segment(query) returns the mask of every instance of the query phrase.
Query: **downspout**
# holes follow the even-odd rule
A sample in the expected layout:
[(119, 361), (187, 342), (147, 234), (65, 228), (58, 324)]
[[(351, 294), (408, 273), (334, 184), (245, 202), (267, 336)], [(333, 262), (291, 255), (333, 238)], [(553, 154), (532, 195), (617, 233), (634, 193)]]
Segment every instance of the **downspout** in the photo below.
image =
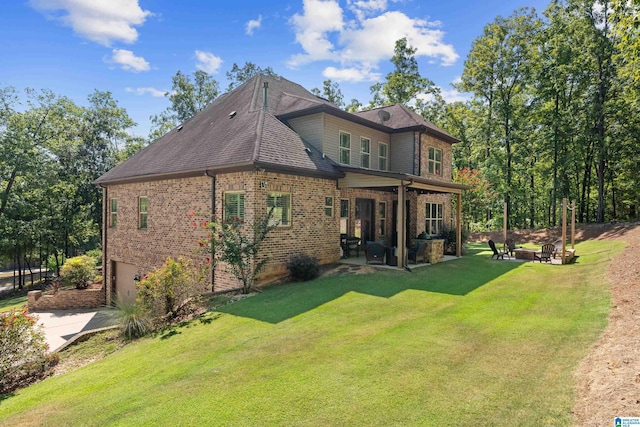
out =
[(107, 289), (112, 287), (112, 281), (108, 280), (109, 286), (107, 286), (107, 273), (112, 274), (112, 273), (107, 267), (107, 252), (108, 241), (107, 237), (108, 233), (108, 187), (100, 183), (98, 187), (102, 188), (103, 196), (103, 213), (102, 226), (103, 230), (102, 247), (102, 266), (103, 284), (105, 296), (105, 304), (110, 306), (111, 294)]
[[(211, 202), (211, 220), (215, 219), (215, 212), (216, 203), (215, 205), (216, 195), (216, 179), (215, 175), (210, 175), (208, 171), (205, 171), (205, 175), (211, 178), (212, 182), (211, 187), (211, 193), (212, 197)], [(212, 245), (211, 262), (211, 291), (215, 293), (215, 264), (216, 266), (215, 259), (215, 254), (213, 251), (213, 247)]]

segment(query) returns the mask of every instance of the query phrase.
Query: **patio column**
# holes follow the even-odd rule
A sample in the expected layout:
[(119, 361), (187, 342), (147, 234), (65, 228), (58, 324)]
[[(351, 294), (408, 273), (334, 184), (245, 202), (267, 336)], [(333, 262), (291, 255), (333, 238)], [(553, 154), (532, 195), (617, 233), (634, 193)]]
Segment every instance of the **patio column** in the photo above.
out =
[(457, 193), (456, 226), (456, 256), (461, 257), (462, 238), (461, 234), (462, 222), (462, 202), (461, 193)]
[(406, 198), (405, 190), (405, 186), (401, 183), (398, 187), (397, 213), (396, 222), (398, 246), (397, 247), (397, 268), (402, 269), (405, 267), (404, 262), (405, 258), (406, 246), (406, 212), (405, 202)]

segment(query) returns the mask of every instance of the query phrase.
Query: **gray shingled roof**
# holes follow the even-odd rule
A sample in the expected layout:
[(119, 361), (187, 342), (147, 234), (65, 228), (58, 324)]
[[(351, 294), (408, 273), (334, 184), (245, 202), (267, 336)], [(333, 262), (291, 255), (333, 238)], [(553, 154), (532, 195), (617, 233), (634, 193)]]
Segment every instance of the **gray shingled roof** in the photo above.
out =
[[(280, 77), (276, 78), (261, 75), (257, 75), (234, 90), (219, 97), (202, 111), (111, 170), (96, 180), (97, 184), (201, 174), (225, 170), (260, 168), (331, 177), (343, 176), (342, 170), (337, 164), (305, 142), (283, 122), (286, 118), (318, 111), (322, 111), (389, 132), (410, 128), (420, 128), (437, 135), (443, 140), (454, 143), (456, 139), (412, 111), (398, 104), (382, 108), (390, 113), (389, 120), (382, 122), (376, 109), (353, 114), (344, 111), (328, 101), (316, 96), (299, 85)], [(263, 108), (264, 82), (268, 83), (267, 110)]]
[[(306, 143), (292, 130), (274, 116), (273, 112), (285, 112), (300, 105), (321, 105), (329, 102), (317, 97), (298, 85), (283, 78), (274, 78), (258, 75), (231, 92), (219, 97), (202, 111), (94, 181), (98, 184), (104, 183), (202, 173), (224, 169), (266, 167), (327, 176), (343, 176), (342, 172), (334, 162), (323, 156)], [(268, 81), (268, 109), (263, 111), (263, 84)], [(235, 111), (235, 116), (229, 116)], [(298, 100), (292, 103), (291, 99)]]
[[(410, 109), (401, 104), (393, 104), (395, 105), (386, 106), (355, 113), (355, 115), (365, 119), (391, 128), (396, 131), (404, 129), (425, 127), (427, 132), (435, 135), (447, 142), (452, 143), (460, 142), (456, 138)], [(381, 111), (386, 111), (390, 116), (388, 120), (382, 121), (380, 114)]]

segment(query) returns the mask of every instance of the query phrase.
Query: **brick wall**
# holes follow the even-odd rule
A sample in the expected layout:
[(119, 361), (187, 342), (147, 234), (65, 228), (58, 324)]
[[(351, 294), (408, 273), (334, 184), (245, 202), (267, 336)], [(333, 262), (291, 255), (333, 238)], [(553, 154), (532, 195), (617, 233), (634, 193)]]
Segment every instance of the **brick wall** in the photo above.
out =
[(29, 311), (40, 311), (57, 310), (97, 308), (104, 306), (106, 302), (104, 289), (102, 287), (95, 289), (90, 288), (81, 290), (75, 289), (70, 289), (60, 290), (54, 294), (50, 295), (43, 295), (41, 290), (31, 291), (28, 292), (28, 305)]
[[(422, 134), (421, 143), (420, 175), (426, 178), (432, 179), (440, 181), (451, 182), (452, 180), (452, 145), (448, 143), (439, 140), (430, 135)], [(436, 148), (442, 150), (442, 176), (428, 173), (429, 147)]]
[[(107, 226), (107, 238), (105, 275), (107, 300), (111, 302), (112, 290), (113, 262), (122, 262), (135, 265), (141, 275), (161, 266), (167, 257), (192, 256), (198, 244), (198, 240), (207, 236), (207, 230), (199, 226), (193, 226), (193, 222), (207, 221), (210, 216), (211, 208), (212, 178), (205, 176), (198, 177), (152, 181), (118, 185), (110, 185), (107, 189), (105, 202), (109, 208), (111, 197), (118, 200), (118, 219), (116, 228)], [(146, 196), (148, 200), (148, 223), (146, 229), (139, 229), (138, 200), (139, 196)], [(199, 215), (190, 217), (189, 213), (198, 211)]]

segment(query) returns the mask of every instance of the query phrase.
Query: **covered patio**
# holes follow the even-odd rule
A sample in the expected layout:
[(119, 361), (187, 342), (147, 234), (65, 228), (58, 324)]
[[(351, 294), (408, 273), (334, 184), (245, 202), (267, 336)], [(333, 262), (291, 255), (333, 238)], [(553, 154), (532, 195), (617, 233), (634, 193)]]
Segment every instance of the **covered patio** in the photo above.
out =
[[(381, 267), (398, 269), (413, 268), (421, 264), (408, 265), (407, 260), (408, 249), (411, 245), (407, 224), (407, 218), (406, 203), (408, 194), (413, 191), (419, 195), (430, 194), (456, 194), (456, 206), (453, 224), (456, 230), (456, 255), (448, 258), (453, 259), (461, 256), (462, 241), (461, 237), (462, 223), (462, 191), (468, 188), (464, 185), (452, 182), (430, 179), (410, 174), (369, 170), (365, 170), (358, 168), (343, 168), (346, 175), (338, 180), (338, 188), (343, 189), (356, 189), (382, 191), (394, 194), (397, 205), (397, 211), (395, 215), (395, 226), (397, 241), (396, 252), (398, 261), (396, 266), (379, 266)], [(358, 257), (342, 259), (344, 263), (358, 262)], [(362, 265), (366, 264), (366, 258), (362, 256)]]

